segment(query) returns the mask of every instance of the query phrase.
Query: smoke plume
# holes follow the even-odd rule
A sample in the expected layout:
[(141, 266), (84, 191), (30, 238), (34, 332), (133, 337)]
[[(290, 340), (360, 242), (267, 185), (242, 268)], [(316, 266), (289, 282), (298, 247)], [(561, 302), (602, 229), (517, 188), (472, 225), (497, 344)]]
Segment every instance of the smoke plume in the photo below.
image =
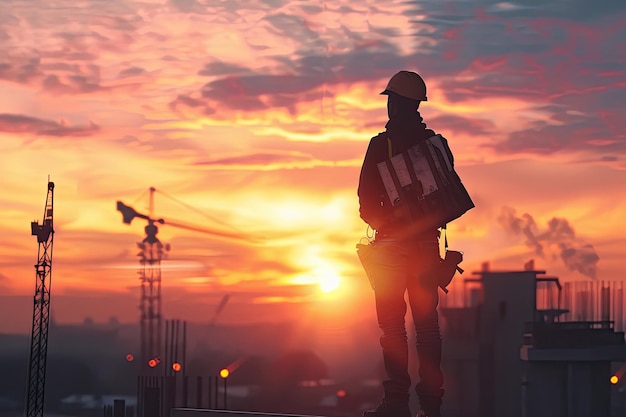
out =
[(548, 255), (559, 257), (570, 270), (577, 271), (586, 276), (595, 279), (596, 275), (596, 267), (599, 257), (592, 246), (576, 236), (575, 231), (566, 219), (555, 217), (548, 222), (546, 228), (540, 229), (530, 214), (525, 213), (518, 217), (514, 209), (504, 206), (498, 220), (505, 230), (517, 236), (523, 236), (527, 246), (533, 250), (535, 254), (541, 257)]

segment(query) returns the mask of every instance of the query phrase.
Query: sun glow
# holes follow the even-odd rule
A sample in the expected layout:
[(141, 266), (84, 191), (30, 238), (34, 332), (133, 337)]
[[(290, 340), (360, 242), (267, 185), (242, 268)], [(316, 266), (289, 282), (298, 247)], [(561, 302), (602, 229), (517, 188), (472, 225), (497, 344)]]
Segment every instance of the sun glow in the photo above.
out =
[(331, 276), (327, 276), (320, 278), (319, 283), (320, 288), (322, 292), (327, 293), (331, 292), (339, 288), (340, 284), (340, 279), (338, 276), (334, 275), (329, 275)]
[(341, 277), (336, 268), (331, 262), (320, 259), (317, 265), (311, 268), (308, 273), (296, 276), (289, 281), (293, 284), (300, 285), (317, 285), (323, 293), (329, 293), (338, 289), (341, 284)]

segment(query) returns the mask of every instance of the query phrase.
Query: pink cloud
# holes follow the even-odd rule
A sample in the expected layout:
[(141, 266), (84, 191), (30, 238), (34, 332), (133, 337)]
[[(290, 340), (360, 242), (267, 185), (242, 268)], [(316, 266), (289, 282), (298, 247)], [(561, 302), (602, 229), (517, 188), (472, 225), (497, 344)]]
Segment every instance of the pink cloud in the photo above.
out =
[(62, 121), (57, 122), (23, 115), (9, 114), (0, 114), (0, 131), (15, 133), (23, 133), (34, 134), (44, 136), (67, 137), (77, 137), (90, 136), (99, 131), (99, 126), (90, 121), (88, 125), (84, 126), (69, 126), (66, 122)]

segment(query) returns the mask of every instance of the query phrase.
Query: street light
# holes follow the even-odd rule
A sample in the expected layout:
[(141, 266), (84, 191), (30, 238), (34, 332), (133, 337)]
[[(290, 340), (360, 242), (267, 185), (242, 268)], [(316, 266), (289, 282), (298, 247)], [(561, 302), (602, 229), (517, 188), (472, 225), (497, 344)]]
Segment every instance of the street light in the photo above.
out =
[(224, 409), (227, 409), (227, 379), (230, 374), (230, 372), (228, 368), (223, 368), (219, 373), (220, 377), (223, 379), (224, 383)]

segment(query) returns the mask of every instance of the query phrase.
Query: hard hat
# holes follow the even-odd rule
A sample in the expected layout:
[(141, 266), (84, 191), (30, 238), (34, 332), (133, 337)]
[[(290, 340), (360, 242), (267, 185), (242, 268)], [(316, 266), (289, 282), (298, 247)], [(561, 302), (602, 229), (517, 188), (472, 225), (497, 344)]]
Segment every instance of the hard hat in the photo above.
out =
[(392, 92), (404, 97), (414, 100), (421, 101), (427, 101), (426, 92), (426, 86), (424, 81), (417, 73), (403, 70), (395, 74), (389, 81), (386, 88), (381, 94), (388, 94)]

